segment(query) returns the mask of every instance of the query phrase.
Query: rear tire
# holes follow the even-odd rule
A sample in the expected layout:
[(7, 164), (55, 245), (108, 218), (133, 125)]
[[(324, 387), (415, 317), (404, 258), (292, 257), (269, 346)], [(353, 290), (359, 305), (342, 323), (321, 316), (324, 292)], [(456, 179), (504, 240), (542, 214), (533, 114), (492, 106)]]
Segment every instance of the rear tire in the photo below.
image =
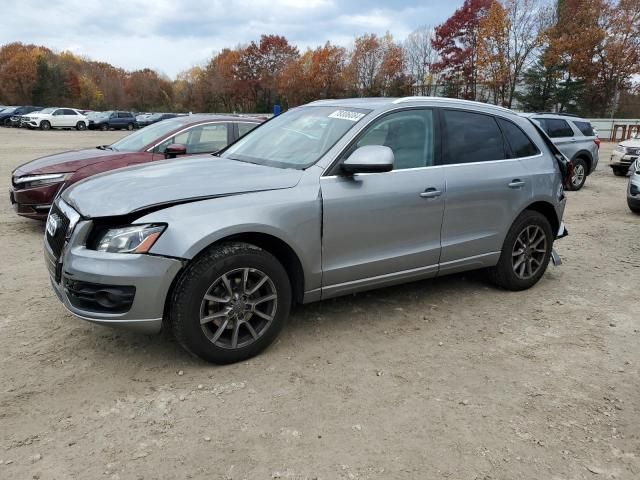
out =
[(613, 167), (612, 170), (614, 175), (617, 176), (623, 177), (627, 175), (627, 173), (628, 169), (626, 169), (623, 167)]
[(130, 122), (127, 126), (127, 130), (132, 131), (134, 129), (134, 125), (131, 123)]
[(554, 235), (550, 224), (546, 217), (537, 211), (525, 210), (515, 221), (506, 236), (498, 263), (495, 267), (489, 269), (490, 278), (493, 283), (507, 290), (516, 291), (528, 289), (538, 282), (547, 269), (553, 247)]
[(572, 161), (574, 168), (573, 175), (569, 184), (571, 191), (578, 191), (583, 187), (586, 180), (587, 174), (587, 163), (581, 158), (577, 158)]
[(81, 131), (85, 130), (86, 129), (86, 125), (85, 122), (81, 121), (79, 122), (78, 122), (76, 126), (76, 130)]
[(269, 253), (253, 245), (239, 242), (216, 245), (188, 265), (178, 280), (172, 293), (169, 318), (174, 336), (185, 349), (194, 355), (210, 362), (221, 364), (237, 362), (257, 355), (275, 340), (288, 318), (292, 300), (291, 287), (287, 273), (278, 260)]
[(42, 130), (49, 130), (51, 129), (51, 125), (49, 121), (43, 120), (40, 124), (39, 128)]

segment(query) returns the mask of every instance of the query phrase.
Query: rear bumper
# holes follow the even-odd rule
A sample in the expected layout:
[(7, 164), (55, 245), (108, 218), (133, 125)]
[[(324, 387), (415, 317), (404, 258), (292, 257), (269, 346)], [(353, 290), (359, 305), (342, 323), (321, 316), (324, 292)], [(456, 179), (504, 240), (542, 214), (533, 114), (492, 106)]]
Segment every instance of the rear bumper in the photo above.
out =
[[(69, 245), (64, 247), (61, 257), (61, 262), (57, 261), (45, 238), (44, 247), (44, 256), (50, 275), (51, 284), (57, 296), (67, 310), (79, 318), (102, 325), (123, 327), (145, 333), (157, 333), (161, 328), (166, 298), (174, 279), (182, 267), (181, 260), (152, 255), (107, 253), (87, 249), (82, 243), (91, 227), (91, 222), (81, 221), (77, 226)], [(126, 303), (122, 303), (116, 308), (111, 308), (108, 303), (99, 305), (100, 297), (104, 298), (110, 291), (117, 296), (127, 296)], [(83, 285), (91, 285), (81, 300), (78, 296), (78, 290)], [(57, 268), (59, 280), (55, 279)]]

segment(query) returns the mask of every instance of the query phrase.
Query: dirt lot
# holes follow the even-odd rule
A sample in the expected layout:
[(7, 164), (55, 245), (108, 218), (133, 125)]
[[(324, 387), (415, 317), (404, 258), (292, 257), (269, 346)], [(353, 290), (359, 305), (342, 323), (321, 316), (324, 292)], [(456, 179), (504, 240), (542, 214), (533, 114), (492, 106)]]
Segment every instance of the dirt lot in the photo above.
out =
[[(76, 319), (64, 311), (50, 290), (41, 252), (43, 225), (15, 216), (6, 197), (0, 204), (0, 242), (3, 260), (0, 267), (0, 478), (25, 479), (148, 479), (165, 478), (260, 479), (280, 478), (363, 479), (627, 479), (640, 478), (640, 326), (638, 312), (640, 218), (629, 213), (625, 201), (625, 179), (615, 178), (606, 166), (611, 146), (604, 146), (600, 167), (581, 192), (570, 194), (565, 220), (571, 235), (556, 244), (565, 265), (550, 269), (540, 283), (528, 292), (508, 293), (489, 286), (480, 274), (462, 275), (377, 291), (298, 308), (278, 342), (257, 358), (234, 366), (214, 367), (191, 358), (168, 336), (149, 337), (95, 326)], [(13, 168), (31, 158), (71, 148), (108, 143), (124, 134), (113, 132), (34, 132), (0, 129), (0, 176), (7, 186)]]

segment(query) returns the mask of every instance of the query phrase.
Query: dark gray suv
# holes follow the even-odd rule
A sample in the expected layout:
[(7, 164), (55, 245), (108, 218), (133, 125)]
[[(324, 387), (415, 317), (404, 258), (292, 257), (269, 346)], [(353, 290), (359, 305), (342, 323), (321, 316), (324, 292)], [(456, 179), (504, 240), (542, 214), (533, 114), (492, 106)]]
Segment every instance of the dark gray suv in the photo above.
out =
[(323, 100), (295, 108), (261, 125), (220, 153), (133, 167), (90, 178), (66, 190), (56, 201), (46, 222), (45, 255), (53, 287), (63, 304), (76, 316), (105, 325), (120, 325), (150, 332), (159, 331), (164, 320), (188, 352), (217, 363), (235, 362), (257, 354), (277, 337), (294, 303), (306, 303), (355, 292), (473, 269), (487, 269), (490, 279), (507, 290), (521, 290), (531, 287), (542, 277), (552, 256), (554, 240), (565, 233), (562, 218), (566, 200), (562, 189), (571, 167), (537, 125), (507, 109), (474, 102), (424, 97), (394, 99)]

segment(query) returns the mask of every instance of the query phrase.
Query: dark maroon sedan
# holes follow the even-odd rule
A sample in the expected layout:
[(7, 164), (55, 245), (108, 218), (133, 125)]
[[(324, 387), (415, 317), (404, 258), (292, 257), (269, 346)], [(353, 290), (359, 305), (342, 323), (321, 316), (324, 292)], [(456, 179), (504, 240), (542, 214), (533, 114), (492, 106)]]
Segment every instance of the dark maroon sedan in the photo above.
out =
[(198, 114), (165, 120), (140, 130), (110, 145), (75, 151), (71, 151), (40, 158), (20, 166), (13, 171), (10, 198), (15, 210), (19, 215), (38, 220), (45, 220), (54, 197), (63, 189), (89, 176), (127, 166), (185, 155), (212, 153), (220, 150), (264, 121), (264, 118), (210, 115)]

